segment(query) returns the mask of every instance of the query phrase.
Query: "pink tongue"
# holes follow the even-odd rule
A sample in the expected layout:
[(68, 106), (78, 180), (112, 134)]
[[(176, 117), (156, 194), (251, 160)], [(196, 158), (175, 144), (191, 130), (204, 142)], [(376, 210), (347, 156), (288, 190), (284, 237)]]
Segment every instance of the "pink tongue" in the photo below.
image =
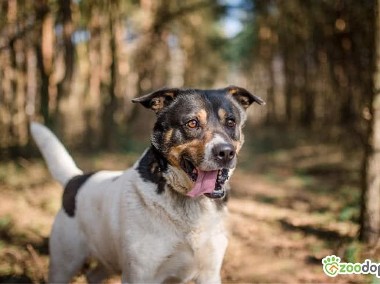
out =
[(194, 197), (199, 196), (205, 193), (210, 193), (214, 190), (217, 177), (218, 173), (218, 170), (214, 171), (204, 171), (198, 170), (198, 176), (194, 186), (191, 191), (186, 194), (189, 196)]

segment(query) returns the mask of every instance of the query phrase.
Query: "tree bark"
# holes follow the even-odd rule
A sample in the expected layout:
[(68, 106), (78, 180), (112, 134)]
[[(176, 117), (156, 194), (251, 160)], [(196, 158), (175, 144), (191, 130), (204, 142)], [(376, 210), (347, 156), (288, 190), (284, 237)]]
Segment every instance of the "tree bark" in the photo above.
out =
[(40, 74), (41, 83), (40, 90), (40, 111), (46, 125), (52, 126), (52, 118), (50, 112), (49, 106), (50, 102), (50, 94), (49, 89), (50, 79), (52, 71), (53, 59), (53, 42), (52, 40), (54, 23), (52, 17), (49, 6), (45, 1), (41, 0), (36, 3), (36, 14), (38, 19), (41, 19), (41, 25), (38, 32), (39, 37), (36, 40), (36, 45), (37, 67)]
[(88, 61), (91, 68), (88, 72), (88, 78), (85, 103), (84, 106), (84, 114), (86, 126), (85, 127), (85, 133), (83, 143), (88, 150), (93, 150), (99, 147), (101, 139), (99, 133), (101, 133), (101, 118), (99, 114), (102, 105), (101, 101), (100, 88), (101, 88), (102, 64), (101, 40), (102, 26), (99, 8), (92, 4), (89, 8), (90, 12), (89, 29), (90, 33), (90, 37), (88, 45)]
[(362, 197), (361, 220), (361, 225), (360, 238), (371, 245), (373, 245), (378, 242), (380, 235), (380, 16), (380, 0), (378, 0), (377, 2), (375, 22), (376, 20), (375, 38), (376, 42), (375, 69), (373, 81), (374, 85), (374, 91), (370, 109), (371, 113), (371, 118), (369, 122), (368, 133), (368, 143), (366, 147), (364, 164), (363, 165), (363, 188)]
[(57, 96), (56, 109), (54, 110), (55, 122), (58, 127), (56, 129), (62, 129), (64, 125), (61, 125), (62, 121), (60, 111), (60, 102), (63, 97), (68, 97), (71, 93), (71, 84), (73, 75), (74, 65), (74, 45), (71, 38), (73, 33), (74, 27), (72, 19), (71, 0), (59, 0), (59, 6), (58, 17), (59, 21), (62, 25), (63, 29), (63, 33), (62, 37), (63, 41), (64, 67), (64, 71), (62, 79), (57, 83)]
[(117, 15), (119, 7), (119, 0), (111, 0), (108, 2), (109, 6), (109, 21), (110, 43), (110, 59), (111, 63), (109, 69), (110, 67), (110, 80), (108, 86), (106, 86), (106, 90), (107, 96), (104, 101), (104, 106), (102, 116), (102, 139), (101, 143), (103, 148), (110, 149), (114, 148), (115, 144), (116, 129), (117, 127), (114, 118), (117, 107), (116, 88), (116, 84), (118, 73), (117, 69), (118, 65), (118, 52), (116, 40), (116, 33)]

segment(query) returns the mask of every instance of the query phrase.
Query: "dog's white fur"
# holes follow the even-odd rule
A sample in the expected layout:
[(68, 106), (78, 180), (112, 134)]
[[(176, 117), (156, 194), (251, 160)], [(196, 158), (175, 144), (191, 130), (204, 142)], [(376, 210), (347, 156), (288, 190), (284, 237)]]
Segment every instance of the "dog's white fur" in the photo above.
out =
[[(193, 279), (198, 283), (221, 283), (220, 272), (223, 258), (227, 244), (227, 238), (223, 220), (227, 210), (216, 207), (213, 200), (202, 196), (194, 199), (187, 197), (180, 198), (169, 189), (160, 194), (155, 193), (156, 185), (142, 179), (136, 169), (138, 161), (134, 166), (124, 172), (101, 171), (90, 177), (83, 185), (77, 194), (75, 216), (70, 218), (62, 208), (57, 214), (50, 239), (50, 255), (49, 282), (58, 283), (67, 283), (78, 271), (88, 257), (95, 257), (101, 265), (87, 277), (90, 282), (98, 282), (112, 273), (122, 273), (122, 282), (141, 283), (187, 282)], [(45, 159), (54, 178), (64, 185), (73, 177), (82, 173), (58, 139), (46, 127), (32, 122), (31, 132)], [(172, 179), (176, 180), (175, 173)]]
[(31, 133), (34, 139), (38, 146), (41, 151), (44, 158), (47, 163), (49, 170), (53, 177), (55, 179), (63, 185), (65, 185), (73, 176), (82, 174), (83, 172), (78, 168), (70, 155), (62, 144), (57, 138), (49, 129), (42, 125), (36, 122), (32, 122), (30, 127)]

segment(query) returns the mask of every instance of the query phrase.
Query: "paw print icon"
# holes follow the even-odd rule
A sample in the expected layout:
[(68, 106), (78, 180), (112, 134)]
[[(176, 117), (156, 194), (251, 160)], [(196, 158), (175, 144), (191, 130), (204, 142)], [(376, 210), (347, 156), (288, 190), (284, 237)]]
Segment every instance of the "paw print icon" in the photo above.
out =
[(323, 269), (326, 275), (331, 276), (329, 277), (334, 277), (338, 274), (339, 270), (339, 264), (341, 260), (340, 257), (338, 257), (334, 255), (330, 255), (322, 259)]

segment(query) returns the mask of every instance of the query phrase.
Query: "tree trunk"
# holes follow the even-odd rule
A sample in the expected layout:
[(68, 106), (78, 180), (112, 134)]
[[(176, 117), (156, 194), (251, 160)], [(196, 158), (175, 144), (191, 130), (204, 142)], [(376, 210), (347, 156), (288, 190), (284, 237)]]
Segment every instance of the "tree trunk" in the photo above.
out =
[(99, 147), (101, 138), (99, 134), (101, 131), (101, 118), (99, 114), (102, 105), (100, 91), (101, 86), (102, 66), (101, 38), (102, 26), (98, 8), (95, 5), (91, 5), (90, 10), (90, 23), (89, 25), (90, 37), (88, 45), (88, 54), (89, 56), (88, 61), (91, 68), (88, 72), (88, 78), (85, 103), (84, 105), (85, 127), (85, 133), (83, 141), (83, 145), (90, 150), (93, 150)]
[(360, 238), (373, 246), (379, 239), (380, 235), (380, 0), (377, 0), (376, 15), (375, 43), (376, 49), (375, 62), (374, 85), (374, 90), (373, 97), (371, 101), (371, 116), (368, 134), (368, 142), (365, 153), (365, 160), (363, 166), (363, 188), (362, 197), (361, 220), (361, 225)]
[(38, 19), (41, 19), (41, 25), (38, 32), (38, 37), (36, 40), (37, 67), (40, 74), (41, 83), (40, 90), (40, 111), (46, 125), (52, 126), (52, 119), (49, 108), (50, 102), (50, 94), (49, 89), (50, 79), (52, 71), (53, 59), (53, 32), (54, 24), (52, 16), (48, 5), (45, 1), (41, 0), (36, 3), (36, 14)]
[(268, 58), (264, 64), (266, 65), (268, 72), (269, 81), (269, 85), (267, 91), (267, 100), (268, 108), (267, 119), (267, 123), (272, 124), (278, 123), (277, 122), (276, 109), (275, 90), (274, 85), (275, 87), (275, 77), (273, 63), (273, 55), (272, 52), (270, 58)]
[(116, 124), (114, 118), (117, 107), (116, 88), (116, 84), (118, 73), (117, 69), (118, 63), (118, 53), (116, 39), (116, 31), (117, 15), (119, 7), (119, 3), (118, 0), (110, 0), (108, 4), (109, 4), (109, 21), (110, 43), (110, 59), (111, 63), (109, 69), (110, 67), (110, 80), (108, 84), (105, 89), (107, 96), (104, 101), (104, 106), (102, 116), (102, 139), (101, 143), (103, 148), (110, 149), (115, 148)]
[[(163, 36), (162, 32), (163, 24), (160, 22), (164, 19), (159, 15), (165, 5), (165, 2), (150, 0), (141, 0), (140, 4), (145, 16), (144, 21), (143, 33), (144, 35), (141, 39), (134, 55), (134, 67), (138, 76), (136, 88), (138, 96), (146, 94), (155, 89), (162, 87), (166, 85), (166, 77), (167, 73), (166, 66), (168, 60), (167, 53), (163, 50), (167, 49), (166, 43), (162, 41)], [(149, 139), (149, 131), (146, 130), (147, 125), (153, 125), (154, 121), (154, 115), (146, 110), (137, 105), (134, 105), (130, 116), (128, 120), (128, 136), (133, 134), (133, 138), (137, 140), (146, 141)]]
[(301, 97), (302, 103), (301, 118), (300, 125), (301, 125), (307, 128), (311, 127), (313, 122), (315, 119), (314, 108), (315, 110), (315, 104), (314, 97), (315, 97), (313, 88), (312, 87), (312, 80), (311, 71), (316, 68), (312, 63), (312, 55), (306, 46), (304, 49), (304, 56), (305, 58), (303, 64), (302, 62), (303, 74), (304, 78), (301, 89), (302, 99)]
[(57, 83), (57, 97), (56, 108), (54, 111), (54, 122), (56, 125), (57, 130), (63, 128), (62, 122), (63, 120), (61, 116), (60, 109), (60, 105), (62, 97), (68, 97), (71, 93), (71, 84), (73, 75), (74, 63), (74, 46), (71, 38), (73, 33), (74, 28), (72, 19), (71, 0), (59, 0), (58, 22), (62, 24), (63, 28), (63, 37), (64, 71), (63, 76), (61, 80)]

